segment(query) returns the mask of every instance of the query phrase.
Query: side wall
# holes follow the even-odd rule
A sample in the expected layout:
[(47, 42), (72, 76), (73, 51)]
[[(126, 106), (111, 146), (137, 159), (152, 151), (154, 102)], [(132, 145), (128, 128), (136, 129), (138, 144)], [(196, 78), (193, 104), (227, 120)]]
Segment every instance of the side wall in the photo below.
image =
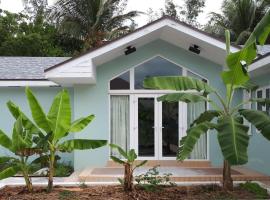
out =
[[(11, 137), (13, 125), (15, 121), (13, 117), (10, 113), (6, 105), (7, 101), (11, 100), (12, 101), (19, 106), (24, 113), (30, 118), (31, 118), (31, 114), (26, 97), (24, 92), (24, 88), (22, 87), (10, 87), (6, 88), (0, 88), (0, 129), (2, 130)], [(49, 109), (54, 97), (61, 89), (60, 87), (55, 87), (45, 88), (41, 87), (43, 88), (32, 88), (33, 92), (35, 93), (46, 113), (50, 110)], [(69, 163), (70, 162), (73, 166), (74, 155), (73, 153), (69, 154), (65, 153), (60, 155), (62, 159), (62, 161)], [(0, 156), (7, 155), (9, 154), (8, 150), (6, 150), (0, 147)], [(73, 89), (69, 89), (71, 100), (71, 104), (73, 108)]]
[[(252, 127), (252, 135), (250, 138), (250, 145), (248, 150), (249, 160), (247, 166), (252, 169), (259, 171), (266, 174), (270, 175), (270, 158), (269, 154), (270, 150), (270, 142), (264, 138), (261, 134), (257, 132), (255, 127)], [(265, 74), (267, 75), (257, 77), (252, 79), (252, 81), (256, 84), (261, 87), (266, 86), (270, 86), (270, 81), (269, 74)], [(255, 105), (251, 106), (255, 109)]]
[[(96, 115), (96, 118), (91, 125), (84, 130), (84, 133), (75, 135), (76, 138), (109, 139), (109, 106), (108, 83), (111, 78), (130, 68), (143, 62), (148, 59), (157, 55), (160, 55), (207, 78), (210, 82), (210, 84), (214, 86), (222, 93), (225, 91), (219, 76), (221, 72), (222, 67), (208, 60), (202, 58), (186, 50), (177, 47), (161, 40), (157, 40), (140, 48), (134, 53), (127, 56), (123, 56), (97, 67), (97, 84), (93, 86), (76, 86), (74, 89), (74, 101), (75, 119), (92, 113)], [(109, 158), (109, 150), (107, 146), (99, 149), (86, 151), (75, 151), (74, 161), (76, 170), (91, 166), (104, 166)], [(210, 134), (210, 158), (214, 165), (218, 165), (222, 163), (222, 158), (215, 134)]]

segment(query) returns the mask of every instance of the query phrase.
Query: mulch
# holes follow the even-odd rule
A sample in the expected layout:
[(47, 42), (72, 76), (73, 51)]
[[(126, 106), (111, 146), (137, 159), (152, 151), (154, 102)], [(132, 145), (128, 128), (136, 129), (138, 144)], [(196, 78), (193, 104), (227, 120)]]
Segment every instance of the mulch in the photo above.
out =
[(90, 200), (136, 200), (183, 200), (191, 200), (196, 199), (200, 200), (221, 199), (256, 199), (255, 195), (239, 187), (234, 188), (234, 191), (230, 192), (226, 192), (222, 190), (223, 189), (216, 185), (206, 185), (202, 186), (161, 186), (154, 191), (146, 191), (142, 189), (137, 187), (131, 192), (124, 192), (122, 186), (90, 186), (85, 188), (75, 187), (55, 187), (52, 193), (46, 193), (46, 189), (39, 187), (35, 187), (34, 192), (30, 194), (26, 191), (24, 187), (6, 187), (0, 190), (0, 200)]

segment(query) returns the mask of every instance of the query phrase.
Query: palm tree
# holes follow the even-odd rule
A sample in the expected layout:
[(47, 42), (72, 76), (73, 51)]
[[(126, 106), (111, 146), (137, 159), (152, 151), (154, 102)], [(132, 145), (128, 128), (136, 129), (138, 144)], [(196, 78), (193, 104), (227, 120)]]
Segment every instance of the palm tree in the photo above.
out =
[(229, 29), (232, 35), (232, 40), (237, 44), (244, 44), (254, 29), (256, 25), (263, 17), (266, 13), (270, 6), (270, 0), (224, 0), (222, 7), (222, 14), (216, 13), (214, 12), (210, 13), (210, 19), (208, 24), (206, 25), (205, 30), (209, 32), (217, 35), (223, 38), (225, 29)]
[(127, 13), (124, 13), (124, 9), (126, 8), (126, 0), (62, 0), (58, 0), (55, 4), (51, 9), (51, 18), (54, 19), (60, 31), (68, 34), (72, 37), (79, 39), (84, 40), (84, 50), (94, 47), (100, 46), (104, 41), (113, 39), (121, 35), (129, 32), (134, 29), (134, 22), (133, 18), (139, 15), (139, 11), (131, 11)]

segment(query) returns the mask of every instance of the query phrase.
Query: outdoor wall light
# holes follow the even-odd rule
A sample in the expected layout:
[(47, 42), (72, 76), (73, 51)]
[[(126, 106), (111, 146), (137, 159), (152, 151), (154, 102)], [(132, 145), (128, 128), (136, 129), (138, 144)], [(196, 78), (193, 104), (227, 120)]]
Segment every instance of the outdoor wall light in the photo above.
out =
[(201, 51), (199, 46), (194, 44), (195, 45), (191, 45), (189, 48), (189, 51), (194, 52), (192, 53), (200, 54), (200, 50)]
[(135, 52), (136, 51), (136, 47), (128, 46), (125, 51), (125, 55), (128, 55)]

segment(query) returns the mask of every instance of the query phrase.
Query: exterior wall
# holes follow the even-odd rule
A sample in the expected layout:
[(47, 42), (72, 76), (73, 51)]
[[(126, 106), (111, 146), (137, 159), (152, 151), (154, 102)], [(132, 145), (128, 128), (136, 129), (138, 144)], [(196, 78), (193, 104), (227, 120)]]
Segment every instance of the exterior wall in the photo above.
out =
[[(83, 134), (76, 134), (75, 137), (78, 138), (105, 139), (109, 140), (110, 135), (109, 128), (109, 106), (108, 83), (111, 78), (132, 67), (141, 63), (148, 59), (157, 55), (160, 55), (207, 78), (212, 86), (215, 86), (223, 94), (225, 90), (219, 77), (222, 67), (212, 62), (190, 52), (165, 42), (161, 40), (157, 40), (137, 49), (136, 52), (127, 56), (123, 56), (97, 67), (97, 84), (92, 86), (78, 86), (74, 87), (74, 101), (75, 119), (92, 113), (96, 115), (96, 119), (92, 122), (90, 126), (85, 129)], [(104, 147), (95, 150), (83, 151), (75, 151), (74, 161), (76, 170), (91, 166), (104, 166), (109, 158), (109, 147)], [(214, 165), (220, 165), (222, 162), (222, 156), (217, 141), (216, 134), (210, 134), (210, 159)]]
[[(249, 161), (247, 165), (250, 168), (261, 172), (270, 175), (270, 159), (269, 155), (270, 149), (270, 142), (264, 138), (261, 134), (257, 132), (255, 127), (252, 127), (252, 135), (250, 138), (250, 145), (248, 151)], [(261, 76), (252, 79), (252, 82), (256, 84), (261, 87), (270, 85), (269, 73), (265, 75)], [(252, 108), (255, 109), (255, 105), (252, 105)]]
[[(22, 87), (10, 87), (6, 88), (0, 88), (0, 111), (1, 109), (0, 116), (0, 129), (2, 130), (11, 137), (12, 133), (13, 125), (15, 121), (13, 117), (10, 113), (6, 105), (6, 102), (10, 100), (12, 101), (19, 106), (24, 113), (31, 119), (31, 112), (24, 92), (24, 88)], [(58, 87), (51, 87), (46, 88), (42, 87), (43, 88), (32, 88), (33, 90), (40, 102), (46, 113), (47, 112), (48, 112), (51, 104), (55, 95), (62, 89)], [(65, 153), (60, 155), (63, 161), (66, 162), (71, 162), (72, 165), (73, 163), (73, 157), (74, 157), (73, 153), (69, 154)], [(0, 156), (7, 155), (10, 153), (9, 151), (4, 149), (0, 147)], [(73, 89), (70, 90), (71, 102), (72, 106), (73, 104)]]

